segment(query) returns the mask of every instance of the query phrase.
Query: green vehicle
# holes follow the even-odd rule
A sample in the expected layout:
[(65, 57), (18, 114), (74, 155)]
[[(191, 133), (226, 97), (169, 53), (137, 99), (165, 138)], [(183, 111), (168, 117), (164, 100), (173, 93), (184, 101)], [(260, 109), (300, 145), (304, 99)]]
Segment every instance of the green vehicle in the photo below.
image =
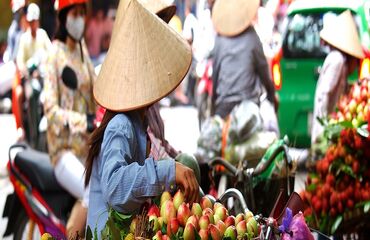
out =
[[(280, 51), (274, 58), (271, 65), (274, 84), (279, 96), (280, 103), (278, 117), (280, 130), (282, 136), (287, 135), (294, 146), (304, 148), (310, 146), (313, 107), (315, 90), (321, 67), (325, 58), (328, 53), (328, 48), (324, 46), (320, 38), (319, 33), (323, 26), (323, 19), (329, 15), (339, 14), (345, 10), (350, 9), (355, 19), (362, 44), (365, 49), (369, 49), (370, 45), (369, 24), (369, 19), (370, 1), (350, 0), (296, 0), (288, 7), (286, 29), (283, 35), (282, 45)], [(370, 59), (366, 59), (361, 62), (360, 68), (351, 76), (350, 81), (358, 79), (358, 75), (364, 75), (368, 73), (370, 68)]]

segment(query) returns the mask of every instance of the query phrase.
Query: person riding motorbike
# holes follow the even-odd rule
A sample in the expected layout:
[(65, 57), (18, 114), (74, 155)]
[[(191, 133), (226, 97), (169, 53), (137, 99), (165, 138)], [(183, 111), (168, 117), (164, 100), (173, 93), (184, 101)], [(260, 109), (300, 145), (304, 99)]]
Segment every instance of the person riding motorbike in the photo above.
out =
[[(44, 86), (45, 98), (44, 109), (48, 124), (47, 129), (47, 137), (49, 153), (54, 169), (55, 176), (60, 185), (73, 195), (77, 200), (67, 224), (67, 237), (78, 232), (83, 236), (86, 218), (88, 195), (88, 189), (84, 185), (84, 165), (88, 150), (86, 146), (89, 135), (94, 129), (94, 115), (96, 106), (92, 94), (92, 88), (95, 78), (95, 74), (83, 37), (86, 20), (87, 0), (60, 0), (55, 2), (55, 6), (58, 14), (59, 26), (53, 44), (53, 51), (50, 55), (47, 62), (47, 68), (44, 81)], [(72, 89), (65, 83), (73, 79), (77, 82), (73, 83), (77, 89)]]
[(218, 115), (225, 119), (234, 107), (239, 104), (244, 100), (249, 100), (259, 105), (261, 96), (266, 92), (268, 101), (276, 106), (275, 91), (268, 68), (268, 64), (263, 52), (262, 44), (253, 26), (251, 25), (253, 20), (256, 16), (260, 0), (238, 0), (232, 5), (226, 0), (219, 0), (214, 3), (212, 14), (212, 20), (217, 34), (213, 53), (213, 73), (212, 77), (213, 81), (212, 110), (212, 115)]
[(4, 59), (4, 62), (13, 61), (17, 60), (16, 59), (18, 48), (19, 42), (21, 35), (26, 29), (27, 25), (26, 18), (26, 5), (25, 0), (12, 0), (11, 2), (11, 6), (13, 14), (13, 19), (8, 31), (7, 47)]
[(19, 69), (24, 76), (29, 76), (28, 71), (27, 62), (33, 58), (34, 64), (38, 65), (45, 61), (48, 52), (51, 51), (52, 45), (50, 40), (45, 30), (39, 28), (40, 9), (35, 3), (31, 3), (27, 9), (26, 19), (29, 26), (26, 31), (21, 35), (19, 43), (19, 47), (16, 60)]
[(107, 110), (100, 126), (94, 131), (90, 141), (90, 149), (86, 167), (86, 183), (90, 183), (90, 191), (88, 217), (87, 224), (100, 235), (107, 220), (109, 207), (126, 214), (138, 212), (143, 203), (165, 191), (175, 190), (176, 185), (184, 189), (185, 196), (190, 203), (196, 201), (199, 196), (199, 187), (194, 172), (190, 169), (172, 159), (156, 161), (149, 155), (150, 147), (146, 130), (147, 126), (146, 112), (148, 107), (170, 93), (182, 80), (186, 74), (191, 62), (191, 51), (189, 45), (163, 21), (151, 13), (135, 0), (122, 0), (119, 6), (110, 49), (94, 86), (94, 99)]
[(39, 28), (40, 9), (35, 3), (31, 3), (27, 8), (26, 21), (27, 19), (28, 25), (27, 30), (22, 34), (20, 38), (16, 61), (22, 82), (19, 86), (22, 90), (23, 96), (19, 98), (20, 117), (22, 120), (24, 136), (28, 143), (33, 147), (39, 150), (46, 150), (46, 144), (39, 131), (39, 126), (42, 116), (42, 102), (40, 98), (43, 85), (43, 73), (45, 68), (44, 66), (48, 53), (53, 48), (47, 33), (43, 29)]

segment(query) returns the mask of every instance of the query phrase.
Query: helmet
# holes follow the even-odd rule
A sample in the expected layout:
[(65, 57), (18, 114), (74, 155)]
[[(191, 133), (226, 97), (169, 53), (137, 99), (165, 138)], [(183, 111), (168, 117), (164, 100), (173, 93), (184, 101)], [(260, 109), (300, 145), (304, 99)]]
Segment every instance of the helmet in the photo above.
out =
[(26, 18), (28, 22), (30, 22), (34, 20), (39, 20), (40, 13), (40, 9), (39, 8), (35, 3), (31, 3), (28, 7), (27, 9), (27, 13)]
[(12, 0), (11, 3), (12, 12), (14, 13), (18, 11), (20, 9), (25, 6), (25, 0)]
[(87, 0), (55, 0), (54, 6), (55, 10), (60, 11), (65, 8), (75, 4), (86, 4), (87, 2)]

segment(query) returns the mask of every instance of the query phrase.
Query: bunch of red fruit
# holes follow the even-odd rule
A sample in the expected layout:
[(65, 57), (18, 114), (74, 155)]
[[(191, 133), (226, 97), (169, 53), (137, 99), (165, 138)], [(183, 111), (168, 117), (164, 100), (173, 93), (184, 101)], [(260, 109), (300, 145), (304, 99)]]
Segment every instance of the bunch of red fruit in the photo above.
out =
[[(175, 239), (194, 240), (196, 239), (207, 240), (211, 238), (214, 240), (220, 240), (224, 238), (230, 238), (230, 240), (241, 239), (251, 239), (259, 236), (260, 228), (251, 211), (246, 214), (240, 213), (235, 217), (228, 214), (228, 210), (220, 203), (213, 204), (209, 198), (203, 197), (199, 203), (193, 203), (191, 206), (185, 201), (183, 193), (179, 190), (172, 198), (168, 192), (164, 192), (161, 197), (159, 209), (155, 204), (151, 206), (148, 212), (149, 220), (153, 227), (154, 236), (152, 240), (164, 240)], [(136, 219), (134, 219), (129, 230), (134, 233), (134, 227)]]
[(338, 104), (338, 112), (332, 114), (332, 122), (334, 123), (337, 121), (341, 122), (344, 121), (351, 121), (353, 126), (357, 127), (370, 118), (370, 79), (365, 78), (358, 82), (357, 82), (352, 86), (348, 95), (342, 96)]
[[(316, 174), (310, 174), (307, 179), (307, 186), (305, 191), (300, 194), (306, 205), (306, 209), (304, 213), (308, 222), (315, 227), (322, 227), (325, 221), (327, 225), (324, 229), (330, 229), (330, 226), (339, 215), (343, 214), (346, 210), (349, 211), (353, 209), (357, 203), (370, 200), (370, 139), (361, 137), (354, 128), (350, 128), (342, 130), (337, 142), (329, 147), (323, 159), (319, 160), (316, 164)], [(329, 216), (330, 222), (324, 219)]]

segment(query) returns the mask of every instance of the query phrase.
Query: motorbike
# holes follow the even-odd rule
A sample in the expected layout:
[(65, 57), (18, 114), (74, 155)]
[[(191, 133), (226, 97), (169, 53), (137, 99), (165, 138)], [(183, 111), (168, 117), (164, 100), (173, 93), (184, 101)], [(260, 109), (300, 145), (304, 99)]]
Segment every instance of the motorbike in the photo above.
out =
[(66, 223), (70, 212), (76, 200), (59, 185), (54, 175), (53, 169), (48, 154), (35, 150), (24, 144), (15, 144), (9, 148), (9, 161), (7, 166), (10, 180), (14, 187), (14, 192), (7, 196), (3, 214), (3, 218), (7, 217), (8, 221), (5, 232), (3, 236), (5, 237), (13, 234), (13, 239), (17, 240), (26, 238), (31, 239), (39, 239), (42, 234), (46, 232), (50, 233), (58, 239), (66, 239)]
[[(7, 196), (3, 216), (8, 218), (8, 223), (3, 237), (13, 234), (15, 240), (27, 238), (29, 239), (39, 239), (43, 233), (49, 233), (57, 239), (66, 239), (66, 224), (71, 211), (76, 199), (61, 187), (55, 178), (53, 166), (47, 153), (37, 150), (30, 146), (25, 144), (15, 144), (9, 148), (9, 161), (7, 167), (9, 174), (10, 181), (14, 187), (14, 192)], [(62, 79), (64, 84), (72, 90), (81, 94), (77, 88), (77, 77), (74, 71), (69, 67), (64, 67), (62, 74)], [(94, 121), (94, 127), (100, 124), (98, 121)], [(91, 114), (95, 118), (95, 114)]]
[(213, 64), (211, 59), (207, 59), (197, 64), (196, 71), (199, 78), (196, 86), (195, 93), (195, 104), (198, 110), (199, 127), (201, 128), (202, 123), (210, 116), (212, 91), (213, 88), (212, 75), (213, 68), (212, 64)]
[(43, 70), (40, 61), (41, 57), (37, 54), (27, 61), (27, 76), (21, 76), (19, 70), (17, 70), (12, 87), (12, 109), (16, 122), (17, 130), (19, 134), (19, 138), (24, 138), (30, 146), (38, 150), (46, 152), (47, 151), (46, 136), (46, 119), (43, 112), (43, 101), (44, 101), (42, 92), (43, 88)]

